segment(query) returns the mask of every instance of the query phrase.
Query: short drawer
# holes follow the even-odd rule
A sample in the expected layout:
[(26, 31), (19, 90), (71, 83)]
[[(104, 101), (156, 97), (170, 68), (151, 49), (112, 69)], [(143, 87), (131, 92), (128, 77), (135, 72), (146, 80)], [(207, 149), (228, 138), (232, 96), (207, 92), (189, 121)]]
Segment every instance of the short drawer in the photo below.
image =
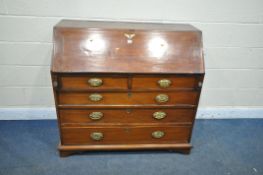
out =
[(138, 144), (143, 143), (141, 144), (154, 143), (187, 143), (189, 139), (191, 128), (190, 126), (174, 126), (171, 125), (167, 126), (122, 126), (118, 127), (111, 126), (81, 127), (80, 128), (74, 127), (61, 128), (62, 135), (61, 133), (62, 139), (62, 144), (67, 145), (74, 145), (76, 144), (81, 145), (90, 144), (94, 145), (107, 144), (127, 144), (134, 143)]
[(61, 92), (58, 96), (59, 100), (59, 104), (76, 105), (134, 105), (138, 104), (151, 105), (174, 105), (178, 104), (183, 105), (183, 104), (190, 105), (197, 105), (198, 95), (199, 92), (195, 91), (183, 91), (181, 92), (177, 91), (175, 92), (167, 92), (163, 93), (153, 92), (135, 92), (131, 93), (123, 92), (102, 92), (98, 93), (68, 92)]
[(198, 79), (194, 76), (134, 76), (132, 80), (132, 88), (135, 89), (174, 89), (178, 88), (178, 89), (182, 88), (191, 89), (196, 88), (198, 85)]
[(190, 124), (193, 122), (195, 115), (195, 109), (60, 109), (59, 112), (60, 120), (61, 124), (79, 124), (83, 125), (85, 124), (89, 124), (118, 123), (185, 123)]
[(127, 84), (128, 79), (124, 77), (120, 77), (114, 76), (115, 77), (110, 77), (104, 76), (106, 77), (98, 76), (62, 76), (61, 79), (61, 87), (62, 89), (71, 90), (81, 90), (98, 89), (96, 90), (103, 89), (127, 89), (128, 85)]

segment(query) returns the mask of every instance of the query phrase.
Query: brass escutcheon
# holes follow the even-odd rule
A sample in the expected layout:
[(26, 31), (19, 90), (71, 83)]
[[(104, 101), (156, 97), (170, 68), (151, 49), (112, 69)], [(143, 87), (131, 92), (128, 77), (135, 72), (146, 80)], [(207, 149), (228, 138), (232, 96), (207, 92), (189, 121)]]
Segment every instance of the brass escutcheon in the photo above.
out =
[(153, 115), (154, 118), (158, 120), (165, 118), (167, 114), (165, 112), (159, 111), (158, 112), (154, 112)]
[(198, 82), (198, 87), (202, 87), (202, 82), (200, 82), (202, 81)]
[(160, 94), (156, 96), (155, 99), (158, 103), (164, 103), (168, 101), (169, 100), (169, 96), (165, 94)]
[(161, 88), (165, 88), (169, 87), (172, 83), (171, 80), (166, 79), (162, 79), (158, 81), (158, 83)]
[(95, 102), (99, 101), (103, 99), (103, 96), (99, 94), (91, 94), (89, 97), (89, 98), (91, 101), (95, 101)]
[(102, 79), (96, 78), (92, 78), (88, 80), (89, 85), (93, 87), (98, 87), (102, 85), (103, 83)]
[(152, 131), (152, 136), (153, 138), (157, 138), (157, 139), (161, 138), (166, 134), (162, 131), (154, 131), (153, 133)]
[(90, 119), (95, 120), (99, 120), (103, 117), (103, 113), (101, 112), (93, 112), (89, 114)]
[(98, 141), (103, 139), (103, 133), (99, 132), (94, 132), (90, 134), (90, 136), (93, 140)]
[(127, 43), (130, 44), (134, 43), (133, 42), (133, 40), (132, 40), (135, 36), (135, 34), (133, 33), (124, 33), (124, 35), (127, 39)]
[(57, 81), (53, 81), (53, 87), (58, 87), (58, 82)]

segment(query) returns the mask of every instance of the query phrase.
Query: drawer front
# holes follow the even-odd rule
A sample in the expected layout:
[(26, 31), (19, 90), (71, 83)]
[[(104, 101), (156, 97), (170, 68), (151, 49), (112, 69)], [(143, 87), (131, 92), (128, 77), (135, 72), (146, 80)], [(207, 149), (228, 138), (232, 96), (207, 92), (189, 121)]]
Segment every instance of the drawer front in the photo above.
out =
[(90, 144), (98, 145), (103, 144), (129, 144), (134, 143), (138, 144), (143, 143), (141, 144), (154, 143), (187, 143), (191, 132), (191, 127), (185, 126), (172, 126), (138, 126), (134, 127), (130, 126), (114, 127), (105, 127), (100, 126), (94, 127), (84, 127), (78, 128), (74, 127), (62, 128), (62, 144), (67, 145), (72, 145), (77, 144), (81, 145)]
[(59, 93), (59, 104), (76, 105), (95, 105), (93, 104), (102, 105), (137, 105), (135, 104), (153, 105), (155, 104), (160, 105), (171, 104), (169, 105), (183, 104), (196, 105), (198, 98), (198, 92), (194, 91), (184, 91), (180, 92), (167, 92), (163, 93), (151, 92), (136, 92), (132, 93), (122, 92), (115, 92), (111, 93), (105, 92), (97, 93), (67, 92), (63, 92)]
[(77, 90), (96, 89), (127, 89), (127, 78), (123, 77), (110, 77), (92, 76), (62, 76), (61, 79), (61, 87), (62, 89)]
[(167, 89), (186, 88), (195, 88), (198, 86), (198, 82), (196, 78), (197, 77), (191, 76), (192, 77), (184, 76), (182, 77), (180, 76), (140, 76), (134, 76), (132, 80), (132, 88), (135, 89)]
[(90, 124), (99, 123), (97, 124), (106, 123), (165, 123), (163, 122), (170, 123), (186, 123), (190, 124), (193, 122), (195, 115), (195, 109), (85, 109), (81, 110), (73, 109), (59, 109), (60, 121), (63, 124)]

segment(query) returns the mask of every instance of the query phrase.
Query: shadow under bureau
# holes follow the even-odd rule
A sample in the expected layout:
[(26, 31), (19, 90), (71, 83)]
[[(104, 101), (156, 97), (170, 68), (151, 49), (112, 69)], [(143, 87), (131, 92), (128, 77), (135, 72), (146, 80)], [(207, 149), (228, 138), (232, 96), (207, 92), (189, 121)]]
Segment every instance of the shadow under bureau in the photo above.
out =
[(182, 24), (165, 24), (118, 22), (103, 22), (68, 20), (63, 20), (54, 27), (53, 39), (54, 43), (51, 70), (52, 82), (60, 134), (60, 144), (58, 148), (61, 156), (66, 156), (78, 151), (103, 150), (115, 150), (158, 149), (176, 150), (185, 153), (189, 153), (191, 148), (190, 140), (196, 113), (204, 75), (204, 67), (202, 49), (202, 32), (190, 25)]

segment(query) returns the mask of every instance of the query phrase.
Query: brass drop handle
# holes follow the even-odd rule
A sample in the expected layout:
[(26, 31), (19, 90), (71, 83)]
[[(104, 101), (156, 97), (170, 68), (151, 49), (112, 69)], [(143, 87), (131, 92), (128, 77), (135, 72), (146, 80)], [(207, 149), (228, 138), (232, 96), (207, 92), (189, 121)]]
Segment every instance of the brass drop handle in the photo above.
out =
[(158, 81), (158, 83), (161, 88), (165, 88), (169, 87), (172, 83), (171, 80), (166, 79), (162, 79)]
[(91, 139), (95, 140), (96, 141), (102, 140), (103, 138), (103, 133), (99, 132), (92, 132), (90, 135)]
[(90, 100), (95, 102), (100, 101), (103, 99), (103, 96), (99, 94), (91, 94), (89, 97)]
[(158, 139), (164, 137), (165, 133), (162, 131), (155, 131), (153, 132), (152, 133), (152, 137)]
[(88, 80), (88, 84), (93, 87), (98, 87), (102, 85), (103, 83), (102, 79), (96, 78), (92, 78)]
[(153, 114), (153, 118), (156, 118), (154, 119), (160, 120), (166, 117), (167, 114), (165, 112), (159, 111), (158, 112), (154, 112)]
[(155, 97), (156, 102), (160, 103), (164, 103), (168, 101), (169, 101), (169, 96), (165, 94), (160, 94)]
[(103, 117), (103, 113), (101, 112), (91, 112), (89, 115), (90, 119), (93, 120), (99, 120)]

